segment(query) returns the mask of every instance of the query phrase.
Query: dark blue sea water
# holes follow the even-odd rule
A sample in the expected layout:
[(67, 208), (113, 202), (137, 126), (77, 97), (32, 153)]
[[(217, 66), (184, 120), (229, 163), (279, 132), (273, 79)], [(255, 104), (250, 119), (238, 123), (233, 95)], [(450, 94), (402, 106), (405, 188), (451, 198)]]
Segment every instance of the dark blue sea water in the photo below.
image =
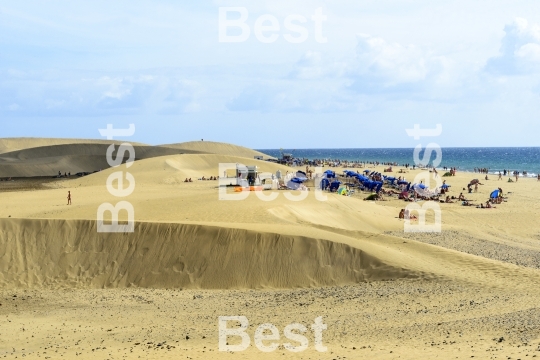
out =
[[(513, 147), (509, 148), (442, 148), (442, 161), (439, 167), (456, 167), (462, 171), (472, 171), (476, 168), (488, 168), (490, 173), (497, 173), (505, 169), (512, 171), (516, 170), (521, 172), (527, 171), (530, 176), (536, 176), (540, 171), (540, 147), (530, 147), (524, 148)], [(286, 153), (292, 153), (294, 158), (321, 159), (336, 159), (354, 161), (361, 161), (396, 162), (400, 165), (407, 163), (414, 164), (413, 154), (414, 148), (382, 148), (379, 149), (281, 149)], [(280, 149), (262, 149), (258, 151), (280, 158)], [(435, 160), (435, 153), (432, 153), (431, 161)], [(423, 159), (424, 155), (421, 151), (419, 158)]]

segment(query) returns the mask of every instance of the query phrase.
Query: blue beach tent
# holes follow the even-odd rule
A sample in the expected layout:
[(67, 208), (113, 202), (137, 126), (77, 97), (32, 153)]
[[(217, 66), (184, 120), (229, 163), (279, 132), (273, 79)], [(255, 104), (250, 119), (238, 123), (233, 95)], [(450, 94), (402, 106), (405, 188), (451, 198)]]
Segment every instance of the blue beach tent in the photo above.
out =
[(335, 180), (330, 184), (330, 188), (331, 192), (333, 190), (337, 190), (341, 184), (341, 182), (336, 180)]
[(321, 189), (325, 190), (330, 184), (330, 181), (328, 179), (324, 178), (321, 181)]

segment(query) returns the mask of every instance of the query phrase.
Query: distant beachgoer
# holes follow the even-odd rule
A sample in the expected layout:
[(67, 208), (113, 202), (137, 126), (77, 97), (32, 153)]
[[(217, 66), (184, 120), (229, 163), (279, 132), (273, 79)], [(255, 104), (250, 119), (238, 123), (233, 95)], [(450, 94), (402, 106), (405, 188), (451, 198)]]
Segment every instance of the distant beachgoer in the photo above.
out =
[(71, 205), (71, 194), (69, 190), (68, 192), (68, 197), (67, 195), (68, 205)]
[(450, 198), (450, 196), (447, 196), (445, 202), (446, 203), (454, 203)]
[(540, 174), (538, 174), (537, 179), (537, 181), (540, 181)]
[(398, 217), (400, 218), (398, 219), (404, 219), (404, 215), (405, 209), (401, 209)]
[(486, 175), (485, 178), (485, 180), (489, 180), (488, 177), (488, 175)]
[(404, 214), (404, 218), (410, 220), (415, 220), (418, 218), (414, 215), (411, 215), (409, 210), (407, 209), (405, 209)]
[(187, 178), (183, 181), (185, 182), (189, 182), (188, 178)]

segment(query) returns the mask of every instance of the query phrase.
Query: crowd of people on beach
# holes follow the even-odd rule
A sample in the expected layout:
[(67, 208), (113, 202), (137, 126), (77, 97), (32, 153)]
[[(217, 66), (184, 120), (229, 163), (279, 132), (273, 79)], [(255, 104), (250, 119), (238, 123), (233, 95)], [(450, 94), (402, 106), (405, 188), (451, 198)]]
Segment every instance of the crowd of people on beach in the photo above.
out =
[[(202, 177), (197, 179), (197, 180), (202, 181), (211, 181), (218, 180), (218, 177), (216, 176), (212, 176), (208, 177), (202, 176)], [(191, 182), (193, 182), (191, 178), (186, 178), (184, 181), (184, 183)]]
[[(379, 186), (374, 188), (366, 187), (359, 172), (347, 170), (344, 174), (339, 176), (343, 180), (348, 181), (344, 184), (348, 190), (357, 187), (361, 190), (369, 191), (371, 194), (363, 199), (367, 200), (386, 201), (385, 197), (393, 197), (406, 202), (433, 201), (448, 204), (456, 203), (468, 207), (472, 206), (481, 209), (489, 209), (494, 208), (507, 200), (501, 187), (492, 192), (488, 200), (477, 202), (464, 196), (465, 189), (469, 194), (478, 192), (480, 186), (485, 185), (478, 179), (474, 179), (467, 184), (459, 194), (459, 196), (449, 195), (450, 185), (446, 184), (446, 179), (442, 181), (442, 185), (436, 189), (430, 189), (425, 186), (422, 181), (418, 184), (412, 184), (405, 179), (405, 177), (399, 176), (394, 177), (376, 171), (364, 172), (365, 176), (372, 182), (379, 182), (386, 187)], [(457, 167), (441, 167), (445, 172), (443, 176), (455, 176), (457, 172)], [(485, 174), (485, 180), (489, 181), (489, 170), (486, 168), (475, 168), (475, 172)], [(415, 219), (415, 217), (407, 213), (406, 209), (401, 209), (399, 216), (401, 218)], [(435, 167), (428, 170), (437, 178), (439, 173)], [(392, 166), (396, 163), (387, 163), (391, 167), (385, 168), (383, 172), (393, 172)], [(386, 163), (372, 162), (371, 165), (386, 165)], [(503, 172), (501, 172), (498, 180), (502, 180)], [(510, 175), (510, 171), (506, 171), (504, 175)], [(514, 172), (513, 175), (519, 176), (519, 172)], [(406, 170), (409, 167), (404, 164)], [(329, 185), (327, 189), (333, 189)], [(540, 174), (537, 179), (540, 181)], [(307, 166), (305, 170), (310, 170)], [(335, 186), (333, 190), (338, 190)], [(509, 181), (513, 182), (510, 178)]]

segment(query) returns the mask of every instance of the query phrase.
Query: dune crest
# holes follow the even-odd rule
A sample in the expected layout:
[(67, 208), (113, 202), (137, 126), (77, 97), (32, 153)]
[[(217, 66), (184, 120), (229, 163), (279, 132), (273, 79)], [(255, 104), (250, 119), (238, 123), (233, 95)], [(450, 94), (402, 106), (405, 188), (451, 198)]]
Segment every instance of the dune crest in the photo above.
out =
[(237, 145), (226, 143), (207, 141), (192, 141), (190, 142), (185, 142), (181, 143), (160, 145), (161, 147), (165, 147), (179, 149), (195, 151), (203, 153), (212, 154), (229, 155), (234, 156), (251, 158), (252, 159), (256, 156), (261, 156), (265, 159), (269, 159), (274, 157), (252, 149)]
[[(44, 138), (22, 137), (17, 138), (0, 138), (0, 154), (15, 151), (32, 148), (57, 145), (76, 144), (105, 144), (109, 145), (113, 143), (121, 143), (122, 141), (105, 140), (83, 139), (55, 138)], [(138, 143), (130, 142), (134, 145), (147, 145), (142, 143)]]

